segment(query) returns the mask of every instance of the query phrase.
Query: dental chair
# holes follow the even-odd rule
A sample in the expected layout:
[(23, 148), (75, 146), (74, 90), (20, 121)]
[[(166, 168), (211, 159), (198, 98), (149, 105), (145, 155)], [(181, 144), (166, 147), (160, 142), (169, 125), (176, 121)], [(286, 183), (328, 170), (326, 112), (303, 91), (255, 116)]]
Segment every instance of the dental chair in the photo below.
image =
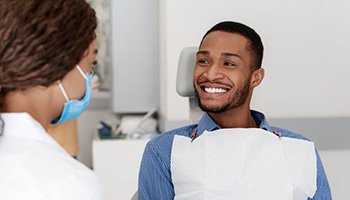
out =
[(198, 104), (198, 99), (197, 99), (193, 85), (193, 74), (196, 63), (196, 54), (198, 50), (198, 47), (186, 47), (181, 51), (179, 59), (178, 66), (176, 85), (176, 89), (178, 94), (183, 97), (188, 97), (189, 99), (190, 116), (189, 116), (191, 124), (192, 123), (197, 123), (203, 114), (203, 112), (200, 108)]
[[(186, 47), (181, 51), (178, 64), (178, 67), (176, 83), (176, 90), (179, 95), (183, 97), (188, 97), (189, 99), (190, 113), (190, 123), (194, 123), (198, 122), (201, 117), (203, 113), (199, 107), (198, 102), (193, 85), (193, 74), (196, 63), (196, 54), (198, 50), (198, 47)], [(138, 198), (138, 191), (136, 191), (131, 200), (137, 200)]]

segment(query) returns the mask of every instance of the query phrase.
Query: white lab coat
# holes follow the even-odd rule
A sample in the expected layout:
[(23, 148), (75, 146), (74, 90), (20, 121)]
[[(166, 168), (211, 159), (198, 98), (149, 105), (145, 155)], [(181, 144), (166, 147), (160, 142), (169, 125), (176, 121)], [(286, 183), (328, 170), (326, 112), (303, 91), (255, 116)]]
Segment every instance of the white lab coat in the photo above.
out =
[(0, 137), (0, 199), (5, 200), (98, 200), (102, 199), (102, 192), (96, 175), (88, 168), (74, 159), (48, 135), (42, 126), (27, 113), (2, 113), (1, 116), (5, 123), (3, 134)]

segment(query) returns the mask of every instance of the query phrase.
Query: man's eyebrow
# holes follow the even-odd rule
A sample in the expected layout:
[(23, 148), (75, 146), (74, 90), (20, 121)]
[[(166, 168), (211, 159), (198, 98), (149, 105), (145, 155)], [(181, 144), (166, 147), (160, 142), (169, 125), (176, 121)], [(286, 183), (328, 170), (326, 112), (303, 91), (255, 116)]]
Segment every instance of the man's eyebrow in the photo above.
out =
[(200, 54), (209, 55), (209, 52), (207, 51), (199, 51), (195, 54), (197, 55)]
[[(225, 52), (220, 54), (222, 55), (220, 56), (228, 57), (232, 57), (230, 56), (236, 57), (242, 60), (242, 57), (238, 54), (231, 53)], [(210, 54), (209, 51), (199, 51), (195, 54), (197, 55), (201, 54), (208, 55)]]
[(242, 60), (242, 58), (239, 54), (229, 53), (228, 53), (224, 52), (226, 53), (221, 53), (222, 56), (229, 57), (234, 56), (232, 57), (237, 57)]

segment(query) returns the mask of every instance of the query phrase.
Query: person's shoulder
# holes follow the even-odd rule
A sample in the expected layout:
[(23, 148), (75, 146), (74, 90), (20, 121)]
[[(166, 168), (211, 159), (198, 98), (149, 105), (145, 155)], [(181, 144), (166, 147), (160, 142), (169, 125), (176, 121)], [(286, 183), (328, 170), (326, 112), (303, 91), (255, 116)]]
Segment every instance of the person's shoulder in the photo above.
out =
[(171, 130), (156, 136), (149, 141), (147, 145), (150, 146), (152, 146), (154, 148), (162, 147), (163, 148), (167, 146), (169, 146), (170, 147), (172, 143), (175, 136), (177, 135), (181, 136), (190, 137), (192, 131), (196, 129), (197, 125), (198, 124), (192, 124), (194, 125), (190, 125), (175, 129)]
[(34, 177), (38, 177), (37, 181), (40, 180), (40, 177), (48, 182), (58, 180), (66, 185), (75, 186), (75, 187), (80, 186), (89, 187), (89, 185), (97, 185), (98, 179), (94, 172), (85, 165), (79, 161), (68, 154), (64, 149), (59, 146), (46, 143), (36, 142), (35, 147), (31, 151), (26, 153), (26, 158), (22, 162), (27, 164), (22, 168)]
[(271, 127), (272, 131), (276, 131), (280, 133), (282, 137), (287, 137), (291, 138), (304, 140), (307, 141), (311, 141), (310, 139), (301, 134), (290, 131), (282, 128), (276, 127)]
[[(26, 188), (28, 189), (23, 191), (23, 196), (25, 196), (29, 199), (53, 199), (51, 200), (65, 199), (69, 200), (73, 199), (80, 200), (86, 199), (90, 200), (95, 199), (101, 200), (102, 195), (100, 183), (97, 176), (94, 172), (84, 165), (70, 156), (68, 153), (52, 148), (46, 146), (48, 145), (41, 143), (37, 143), (35, 148), (31, 148), (30, 151), (24, 152), (20, 160), (17, 164), (16, 173), (10, 174), (7, 180), (11, 185)], [(16, 197), (19, 195), (12, 192), (8, 195)], [(21, 198), (12, 198), (15, 199), (23, 199)]]

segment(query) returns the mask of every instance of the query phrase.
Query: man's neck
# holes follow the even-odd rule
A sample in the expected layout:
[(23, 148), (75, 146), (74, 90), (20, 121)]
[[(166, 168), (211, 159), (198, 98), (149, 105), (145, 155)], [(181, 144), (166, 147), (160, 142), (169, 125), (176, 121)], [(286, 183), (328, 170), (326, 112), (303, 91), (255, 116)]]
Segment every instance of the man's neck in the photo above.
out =
[(258, 126), (257, 122), (256, 122), (251, 114), (249, 107), (248, 108), (244, 108), (240, 107), (241, 108), (233, 108), (222, 113), (208, 113), (215, 122), (222, 128), (257, 128)]

